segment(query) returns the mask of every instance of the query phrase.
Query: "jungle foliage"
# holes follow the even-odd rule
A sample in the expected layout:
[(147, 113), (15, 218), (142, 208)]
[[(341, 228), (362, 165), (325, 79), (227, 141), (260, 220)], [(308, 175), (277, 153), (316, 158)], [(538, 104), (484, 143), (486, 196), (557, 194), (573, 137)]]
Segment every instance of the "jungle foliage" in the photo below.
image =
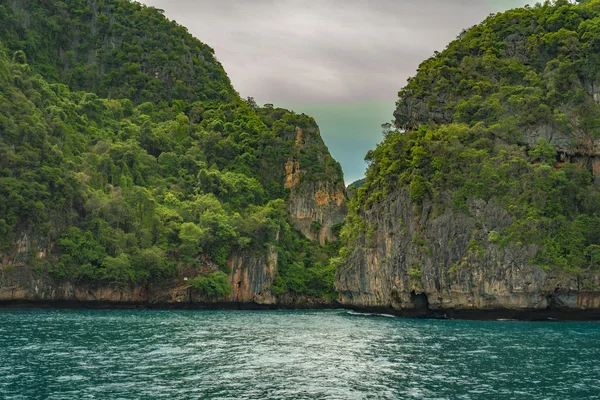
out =
[(388, 132), (383, 142), (365, 157), (369, 164), (366, 180), (350, 203), (350, 214), (342, 233), (345, 245), (341, 252), (342, 260), (350, 254), (358, 237), (366, 233), (365, 211), (400, 190), (408, 190), (414, 205), (433, 204), (437, 215), (449, 210), (468, 214), (470, 199), (483, 199), (500, 205), (510, 213), (510, 224), (500, 232), (490, 232), (490, 242), (505, 246), (510, 243), (537, 245), (540, 250), (531, 262), (544, 268), (555, 268), (576, 271), (600, 267), (600, 191), (597, 176), (597, 144), (600, 137), (600, 90), (600, 1), (572, 2), (557, 0), (490, 16), (481, 24), (465, 31), (443, 51), (422, 63), (417, 73), (400, 92), (395, 115), (397, 130)]
[[(33, 232), (46, 243), (56, 243), (53, 253), (39, 263), (56, 279), (123, 284), (160, 283), (175, 278), (180, 267), (214, 265), (213, 271), (193, 281), (195, 288), (210, 296), (224, 296), (231, 288), (223, 283), (222, 274), (228, 272), (228, 257), (239, 252), (263, 255), (273, 243), (289, 256), (280, 257), (277, 291), (324, 295), (333, 292), (333, 279), (323, 264), (294, 263), (329, 251), (306, 239), (289, 224), (285, 201), (290, 194), (283, 184), (284, 164), (289, 159), (300, 159), (317, 164), (328, 155), (325, 166), (342, 172), (321, 141), (316, 152), (295, 149), (295, 138), (282, 133), (295, 131), (297, 126), (317, 131), (313, 118), (281, 109), (253, 107), (238, 96), (210, 48), (192, 37), (184, 28), (164, 18), (160, 10), (125, 0), (70, 0), (62, 2), (22, 0), (0, 3), (0, 255), (10, 250), (20, 232)], [(306, 174), (305, 179), (320, 179), (319, 171)]]

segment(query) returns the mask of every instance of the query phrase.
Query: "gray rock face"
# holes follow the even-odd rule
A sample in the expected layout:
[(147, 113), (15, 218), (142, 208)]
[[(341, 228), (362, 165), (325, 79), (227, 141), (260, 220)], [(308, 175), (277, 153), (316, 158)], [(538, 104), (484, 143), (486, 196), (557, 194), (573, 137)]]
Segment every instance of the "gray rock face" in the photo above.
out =
[[(288, 207), (291, 218), (296, 228), (300, 230), (307, 237), (311, 239), (318, 239), (322, 246), (326, 240), (331, 241), (337, 240), (332, 230), (334, 225), (343, 222), (346, 214), (346, 198), (344, 184), (333, 184), (330, 182), (308, 182), (306, 183), (301, 183), (293, 189), (288, 203)], [(315, 221), (318, 225), (312, 225)]]
[(535, 145), (539, 139), (543, 139), (556, 148), (558, 152), (565, 154), (571, 151), (576, 141), (576, 136), (573, 134), (561, 132), (551, 126), (545, 125), (541, 125), (527, 131), (523, 132), (522, 141), (525, 145), (531, 146)]
[(432, 122), (438, 124), (447, 124), (453, 121), (454, 109), (444, 107), (447, 99), (447, 95), (440, 93), (432, 102), (424, 98), (407, 96), (400, 99), (397, 104), (397, 109), (393, 112), (397, 127), (406, 130), (410, 130), (415, 129), (422, 125), (427, 124)]
[(23, 233), (16, 243), (14, 250), (4, 256), (0, 269), (0, 302), (21, 301), (46, 302), (89, 302), (131, 304), (149, 304), (182, 305), (198, 303), (251, 303), (267, 305), (275, 304), (276, 300), (270, 293), (274, 273), (277, 266), (277, 254), (272, 247), (266, 256), (251, 254), (233, 254), (229, 260), (230, 273), (229, 280), (233, 292), (226, 298), (211, 299), (203, 297), (186, 282), (198, 274), (198, 269), (180, 271), (177, 277), (157, 285), (137, 285), (129, 286), (105, 284), (94, 284), (66, 281), (62, 282), (53, 280), (48, 274), (35, 267), (49, 255), (53, 246), (32, 234)]
[(421, 207), (412, 206), (407, 189), (393, 194), (385, 201), (372, 207), (364, 216), (373, 235), (361, 234), (356, 248), (346, 264), (337, 272), (337, 286), (342, 304), (364, 308), (385, 308), (419, 315), (437, 311), (468, 310), (509, 310), (524, 311), (554, 309), (600, 309), (600, 275), (579, 276), (563, 272), (546, 271), (527, 262), (538, 252), (536, 246), (509, 245), (503, 248), (489, 241), (491, 231), (499, 231), (510, 223), (510, 215), (491, 201), (475, 200), (470, 202), (468, 214), (436, 209), (426, 200)]
[(89, 284), (81, 282), (58, 282), (42, 271), (35, 268), (35, 264), (46, 257), (48, 252), (43, 240), (39, 240), (35, 235), (22, 235), (14, 252), (3, 257), (3, 262), (0, 266), (0, 304), (77, 305), (96, 307), (158, 307), (175, 308), (222, 307), (277, 308), (281, 307), (298, 308), (322, 308), (334, 306), (329, 299), (286, 294), (276, 297), (271, 294), (271, 288), (275, 271), (277, 267), (277, 255), (273, 246), (265, 256), (244, 253), (232, 255), (229, 260), (230, 271), (229, 280), (233, 292), (225, 298), (208, 298), (201, 295), (188, 283), (189, 279), (197, 274), (197, 270), (180, 271), (176, 278), (163, 282), (159, 285), (138, 285), (128, 286), (105, 284)]
[[(498, 310), (537, 311), (557, 309), (568, 310), (600, 310), (600, 274), (596, 272), (571, 273), (566, 271), (546, 270), (531, 264), (539, 250), (535, 245), (526, 246), (516, 243), (501, 248), (492, 237), (511, 223), (511, 215), (494, 201), (470, 200), (467, 212), (453, 212), (449, 206), (444, 209), (426, 200), (419, 207), (410, 202), (407, 187), (397, 187), (393, 193), (361, 214), (366, 224), (366, 229), (359, 237), (346, 264), (337, 272), (337, 286), (343, 304), (367, 308), (384, 308), (421, 314), (444, 310)], [(531, 19), (531, 29), (509, 30), (496, 26), (495, 39), (503, 44), (499, 58), (537, 69), (540, 79), (544, 80), (543, 91), (556, 87), (591, 96), (579, 98), (580, 103), (552, 104), (554, 113), (563, 115), (565, 119), (529, 120), (518, 125), (518, 137), (509, 140), (525, 148), (535, 146), (542, 138), (557, 150), (556, 169), (568, 162), (590, 171), (596, 184), (600, 184), (600, 142), (595, 131), (585, 126), (585, 114), (580, 106), (595, 107), (600, 101), (600, 84), (596, 73), (588, 74), (592, 79), (581, 74), (568, 80), (555, 74), (548, 62), (555, 58), (555, 54), (532, 51), (530, 34), (534, 32), (539, 21)], [(436, 55), (422, 64), (417, 75), (399, 94), (394, 115), (397, 129), (412, 131), (424, 125), (436, 126), (460, 122), (470, 125), (482, 123), (489, 127), (499, 120), (505, 122), (512, 120), (516, 113), (528, 113), (527, 109), (514, 108), (503, 100), (498, 114), (470, 113), (464, 105), (477, 104), (477, 96), (484, 99), (499, 91), (499, 86), (488, 92), (469, 83), (470, 91), (460, 89), (461, 81), (478, 80), (477, 73), (461, 70), (462, 56), (467, 60), (467, 64), (484, 53), (476, 41), (460, 44), (466, 33), (444, 53)], [(496, 71), (483, 69), (477, 72), (484, 74), (491, 87), (506, 77)], [(451, 205), (451, 193), (446, 193), (438, 204)], [(502, 83), (518, 86), (520, 82)]]
[[(296, 158), (289, 160), (285, 166), (285, 187), (290, 190), (290, 196), (288, 200), (288, 209), (293, 225), (309, 239), (318, 239), (322, 246), (326, 240), (331, 241), (337, 240), (332, 230), (333, 226), (343, 222), (347, 212), (347, 198), (341, 170), (336, 161), (331, 158), (321, 137), (318, 127), (314, 126), (309, 129), (297, 128), (295, 149), (297, 153)], [(313, 152), (312, 161), (317, 165), (312, 167), (303, 164), (298, 156), (304, 152)], [(315, 176), (315, 170), (324, 171), (320, 176)]]
[(593, 98), (596, 103), (600, 103), (600, 82), (592, 80), (587, 79), (583, 81), (583, 85), (587, 93)]

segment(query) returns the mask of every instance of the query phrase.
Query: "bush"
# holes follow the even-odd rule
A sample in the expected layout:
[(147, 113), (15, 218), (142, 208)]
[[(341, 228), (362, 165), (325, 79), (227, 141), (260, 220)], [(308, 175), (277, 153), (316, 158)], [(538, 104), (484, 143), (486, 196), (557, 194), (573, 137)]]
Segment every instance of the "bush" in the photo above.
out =
[(190, 284), (205, 296), (210, 297), (224, 297), (230, 294), (232, 290), (232, 287), (228, 279), (228, 275), (221, 271), (217, 271), (207, 275), (198, 276), (191, 280)]

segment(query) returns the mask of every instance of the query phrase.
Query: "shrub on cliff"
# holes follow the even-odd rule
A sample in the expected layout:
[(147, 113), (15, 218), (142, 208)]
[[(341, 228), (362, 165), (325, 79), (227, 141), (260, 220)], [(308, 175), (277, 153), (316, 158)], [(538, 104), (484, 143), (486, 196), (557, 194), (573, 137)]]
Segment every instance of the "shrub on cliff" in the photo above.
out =
[(202, 295), (210, 297), (225, 297), (231, 293), (232, 288), (228, 280), (228, 275), (221, 271), (218, 271), (210, 274), (198, 276), (190, 281), (190, 284), (202, 294)]

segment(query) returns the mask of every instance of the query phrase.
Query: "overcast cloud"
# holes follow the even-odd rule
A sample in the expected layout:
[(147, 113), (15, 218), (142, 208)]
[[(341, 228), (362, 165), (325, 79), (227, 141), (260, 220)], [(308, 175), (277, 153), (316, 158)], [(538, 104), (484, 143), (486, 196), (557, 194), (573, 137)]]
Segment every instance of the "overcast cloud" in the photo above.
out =
[[(379, 124), (389, 121), (398, 90), (404, 85), (408, 77), (414, 75), (419, 63), (432, 55), (434, 50), (440, 51), (464, 29), (480, 22), (490, 13), (524, 5), (526, 0), (153, 0), (143, 0), (144, 3), (164, 10), (166, 16), (187, 27), (192, 34), (213, 48), (236, 88), (243, 97), (252, 96), (260, 103), (272, 103), (314, 116), (321, 127), (322, 134), (332, 153), (343, 165), (348, 183), (360, 177), (364, 171), (363, 157), (381, 138)], [(365, 105), (365, 115), (361, 117), (361, 104)], [(348, 111), (348, 121), (344, 117), (344, 110)]]

